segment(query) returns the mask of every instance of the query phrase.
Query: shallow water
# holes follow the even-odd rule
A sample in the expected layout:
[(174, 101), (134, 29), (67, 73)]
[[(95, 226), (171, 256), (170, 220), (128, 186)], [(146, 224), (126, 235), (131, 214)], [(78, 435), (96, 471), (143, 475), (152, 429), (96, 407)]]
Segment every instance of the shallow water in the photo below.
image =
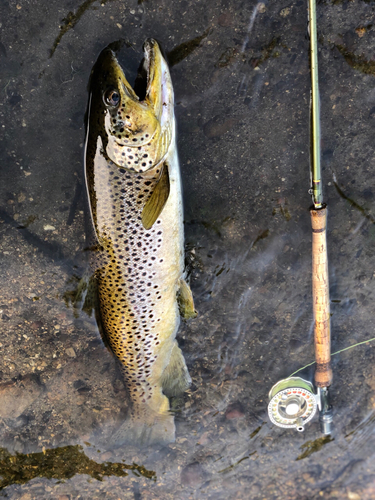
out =
[[(309, 49), (306, 2), (205, 2), (197, 1), (89, 2), (2, 2), (1, 7), (0, 80), (1, 154), (0, 211), (1, 252), (0, 469), (0, 495), (14, 499), (87, 498), (94, 499), (209, 498), (372, 499), (375, 495), (374, 437), (375, 425), (375, 342), (366, 343), (333, 356), (334, 383), (331, 389), (335, 428), (331, 437), (322, 437), (316, 417), (302, 434), (273, 427), (267, 416), (268, 392), (274, 383), (313, 361), (311, 285), (311, 235), (309, 211)], [(66, 306), (67, 299), (85, 270), (82, 167), (87, 84), (93, 63), (103, 47), (122, 37), (135, 48), (129, 50), (133, 72), (140, 59), (142, 43), (149, 35), (159, 40), (170, 59), (175, 92), (178, 141), (184, 189), (186, 249), (198, 317), (180, 328), (179, 338), (193, 381), (190, 391), (171, 405), (176, 411), (177, 441), (167, 447), (142, 450), (126, 446), (113, 451), (95, 442), (95, 429), (110, 429), (127, 414), (126, 394), (115, 361), (103, 344), (93, 319)], [(329, 208), (328, 242), (331, 296), (332, 352), (374, 337), (372, 301), (374, 297), (374, 239), (373, 136), (375, 111), (373, 2), (343, 0), (318, 3), (320, 84), (322, 116), (324, 196)], [(298, 373), (312, 380), (312, 367)]]

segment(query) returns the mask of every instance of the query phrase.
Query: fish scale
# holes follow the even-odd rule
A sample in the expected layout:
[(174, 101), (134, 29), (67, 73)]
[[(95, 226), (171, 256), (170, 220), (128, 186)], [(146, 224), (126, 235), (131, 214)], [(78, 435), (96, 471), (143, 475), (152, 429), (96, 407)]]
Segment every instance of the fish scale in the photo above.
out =
[(175, 339), (180, 321), (180, 315), (177, 299), (178, 290), (190, 291), (184, 280), (184, 249), (180, 174), (176, 146), (172, 88), (168, 68), (155, 41), (145, 43), (145, 63), (148, 74), (148, 89), (145, 100), (141, 102), (128, 84), (113, 52), (105, 49), (99, 57), (92, 74), (86, 152), (86, 181), (95, 242), (92, 246), (91, 260), (98, 288), (99, 306), (97, 313), (103, 332), (114, 354), (120, 362), (131, 405), (130, 417), (113, 436), (114, 445), (133, 440), (146, 443), (174, 441), (174, 417), (169, 411), (169, 401), (166, 395), (173, 395), (186, 389), (191, 381), (184, 359)]

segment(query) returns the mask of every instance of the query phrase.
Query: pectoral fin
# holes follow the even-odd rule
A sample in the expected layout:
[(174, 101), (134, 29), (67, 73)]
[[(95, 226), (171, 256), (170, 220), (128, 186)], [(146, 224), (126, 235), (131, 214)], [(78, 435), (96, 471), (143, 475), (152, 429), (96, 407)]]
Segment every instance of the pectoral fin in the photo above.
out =
[(91, 317), (92, 311), (98, 310), (99, 303), (98, 302), (98, 292), (96, 276), (92, 275), (89, 280), (86, 295), (82, 306), (82, 310)]
[(142, 224), (146, 230), (150, 229), (160, 215), (168, 198), (170, 190), (170, 182), (169, 178), (168, 165), (164, 163), (161, 175), (159, 180), (152, 194), (145, 205), (142, 214)]
[(191, 290), (189, 286), (184, 279), (180, 279), (180, 287), (177, 298), (181, 317), (186, 320), (188, 320), (196, 317), (197, 313), (194, 307), (194, 302)]
[(76, 288), (72, 290), (69, 290), (64, 293), (64, 299), (67, 307), (72, 306), (74, 312), (74, 316), (78, 319), (80, 310), (84, 311), (87, 315), (91, 317), (93, 308), (94, 310), (98, 307), (97, 298), (97, 287), (95, 275), (90, 275), (86, 272), (81, 279), (74, 276), (71, 278), (70, 282), (77, 282)]

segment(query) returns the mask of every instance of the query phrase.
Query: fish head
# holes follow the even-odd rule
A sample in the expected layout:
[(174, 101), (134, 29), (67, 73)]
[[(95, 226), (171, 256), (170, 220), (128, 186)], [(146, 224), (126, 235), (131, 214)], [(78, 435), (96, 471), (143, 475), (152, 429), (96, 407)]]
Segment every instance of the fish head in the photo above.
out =
[(89, 135), (93, 130), (100, 136), (104, 155), (119, 167), (138, 172), (145, 172), (160, 163), (167, 154), (174, 132), (173, 89), (167, 64), (163, 57), (158, 43), (152, 39), (148, 39), (144, 44), (144, 57), (138, 77), (138, 95), (129, 83), (115, 53), (109, 48), (104, 49), (99, 57), (92, 74), (89, 116)]

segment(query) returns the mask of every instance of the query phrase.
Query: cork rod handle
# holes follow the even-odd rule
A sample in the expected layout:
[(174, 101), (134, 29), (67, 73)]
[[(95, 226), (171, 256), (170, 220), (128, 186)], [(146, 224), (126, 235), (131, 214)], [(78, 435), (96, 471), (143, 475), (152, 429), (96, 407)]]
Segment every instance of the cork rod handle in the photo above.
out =
[(315, 383), (317, 387), (328, 387), (332, 382), (331, 356), (330, 325), (329, 287), (328, 272), (328, 265), (326, 239), (326, 230), (327, 210), (324, 205), (322, 209), (310, 209), (312, 226), (312, 272), (313, 294), (314, 328), (314, 336), (316, 367), (315, 378)]

